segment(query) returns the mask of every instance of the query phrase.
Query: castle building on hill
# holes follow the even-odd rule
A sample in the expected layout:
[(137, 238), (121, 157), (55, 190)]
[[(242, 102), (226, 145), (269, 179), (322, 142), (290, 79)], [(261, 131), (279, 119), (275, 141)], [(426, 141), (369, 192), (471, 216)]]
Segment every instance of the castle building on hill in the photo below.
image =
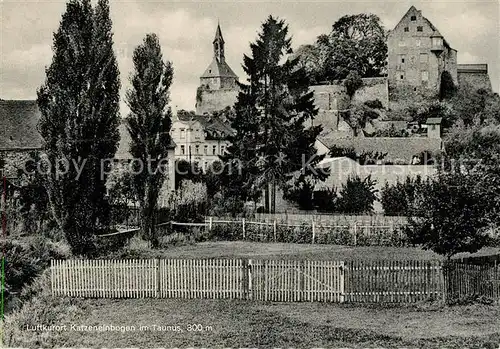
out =
[(483, 88), (491, 90), (491, 85), (487, 71), (487, 64), (457, 64), (457, 50), (453, 49), (437, 28), (412, 5), (407, 12), (389, 34), (387, 39), (388, 53), (388, 66), (387, 66), (390, 108), (399, 109), (423, 100), (436, 97), (439, 92), (444, 72), (448, 72), (456, 86), (468, 84), (475, 89)]
[(213, 41), (213, 56), (212, 61), (200, 78), (200, 85), (197, 90), (196, 101), (196, 114), (201, 115), (210, 114), (216, 111), (222, 110), (228, 106), (232, 106), (236, 102), (239, 90), (238, 83), (238, 77), (233, 71), (227, 63), (225, 57), (225, 44), (219, 24), (216, 30), (215, 37)]
[(411, 97), (420, 94), (424, 96), (436, 95), (439, 91), (442, 76), (445, 71), (449, 73), (454, 83), (458, 85), (457, 70), (457, 50), (453, 49), (439, 31), (427, 18), (423, 16), (421, 11), (412, 6), (389, 34), (387, 43), (388, 49), (388, 83), (394, 99), (414, 99)]

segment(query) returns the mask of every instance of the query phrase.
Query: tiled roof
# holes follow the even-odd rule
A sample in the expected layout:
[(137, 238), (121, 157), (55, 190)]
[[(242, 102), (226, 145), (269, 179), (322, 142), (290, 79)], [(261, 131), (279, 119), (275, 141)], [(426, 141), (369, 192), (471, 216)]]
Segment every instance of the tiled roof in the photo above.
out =
[(0, 100), (0, 150), (31, 149), (37, 149), (42, 147), (42, 138), (37, 129), (37, 124), (41, 115), (35, 100)]
[[(41, 149), (43, 140), (38, 130), (37, 125), (41, 115), (35, 100), (0, 100), (0, 150), (20, 150)], [(119, 126), (120, 140), (116, 156), (119, 159), (126, 159), (131, 158), (129, 151), (130, 136), (126, 128), (124, 120)], [(176, 147), (172, 140), (171, 147)]]
[(191, 121), (196, 121), (200, 123), (207, 134), (208, 138), (212, 138), (217, 139), (225, 138), (229, 136), (234, 134), (234, 131), (229, 125), (218, 118), (215, 117), (195, 115), (185, 115), (181, 114), (177, 116), (180, 121), (188, 122)]
[(326, 147), (331, 148), (334, 146), (346, 148), (352, 147), (358, 153), (369, 152), (378, 153), (387, 153), (385, 159), (395, 163), (407, 164), (411, 162), (414, 156), (426, 151), (436, 154), (442, 151), (442, 140), (438, 138), (418, 137), (356, 137), (339, 139), (327, 136), (318, 138)]
[(205, 71), (201, 77), (201, 78), (224, 77), (232, 77), (236, 79), (238, 79), (237, 75), (236, 75), (225, 61), (219, 62), (217, 58), (214, 57), (212, 61)]
[(488, 65), (486, 64), (457, 64), (457, 71), (460, 73), (487, 73), (488, 71)]

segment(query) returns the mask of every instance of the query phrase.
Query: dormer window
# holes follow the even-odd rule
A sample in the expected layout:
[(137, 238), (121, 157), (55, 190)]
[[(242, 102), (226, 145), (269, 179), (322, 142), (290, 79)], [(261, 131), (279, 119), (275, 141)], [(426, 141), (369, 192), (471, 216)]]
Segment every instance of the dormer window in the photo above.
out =
[(417, 19), (415, 15), (414, 15), (412, 16), (411, 17), (411, 21), (416, 21), (416, 19)]

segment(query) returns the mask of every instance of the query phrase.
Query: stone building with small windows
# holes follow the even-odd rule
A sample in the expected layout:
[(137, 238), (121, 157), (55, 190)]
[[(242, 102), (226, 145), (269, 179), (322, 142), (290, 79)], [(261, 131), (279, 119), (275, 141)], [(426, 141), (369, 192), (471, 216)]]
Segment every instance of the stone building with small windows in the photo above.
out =
[(439, 30), (424, 16), (421, 11), (412, 6), (393, 29), (389, 33), (387, 41), (388, 51), (387, 76), (389, 91), (389, 107), (395, 110), (423, 100), (436, 97), (439, 92), (444, 72), (448, 73), (456, 86), (461, 86), (465, 80), (475, 89), (484, 88), (491, 90), (486, 64), (457, 64), (458, 53), (443, 36)]
[(387, 42), (388, 50), (388, 70), (389, 99), (393, 108), (398, 105), (404, 106), (408, 103), (418, 102), (419, 99), (424, 99), (436, 96), (439, 92), (442, 76), (445, 71), (449, 73), (454, 83), (458, 86), (457, 65), (457, 50), (453, 49), (437, 28), (419, 11), (413, 5), (389, 34)]

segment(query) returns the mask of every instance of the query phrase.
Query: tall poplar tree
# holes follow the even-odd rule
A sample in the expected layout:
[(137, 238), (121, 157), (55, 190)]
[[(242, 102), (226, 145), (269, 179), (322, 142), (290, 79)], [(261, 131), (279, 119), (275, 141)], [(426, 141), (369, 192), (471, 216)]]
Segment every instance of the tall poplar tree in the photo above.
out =
[[(248, 76), (248, 84), (242, 85), (235, 108), (236, 114), (232, 121), (232, 126), (236, 132), (230, 139), (232, 145), (228, 148), (229, 154), (223, 159), (228, 163), (239, 163), (241, 170), (236, 178), (242, 183), (242, 187), (254, 193), (264, 189), (266, 194), (266, 205), (271, 201), (270, 212), (275, 210), (274, 200), (277, 186), (285, 188), (293, 173), (302, 169), (301, 175), (315, 175), (314, 166), (323, 158), (316, 155), (314, 143), (321, 130), (321, 126), (305, 127), (306, 123), (318, 113), (313, 102), (313, 92), (308, 89), (308, 79), (303, 68), (300, 68), (298, 58), (289, 59), (288, 55), (292, 53), (291, 39), (288, 35), (288, 27), (284, 21), (269, 16), (263, 25), (256, 42), (251, 44), (251, 56), (244, 56), (243, 68)], [(316, 177), (322, 177), (319, 172)], [(272, 200), (267, 200), (268, 194)]]
[(128, 130), (131, 136), (130, 152), (136, 161), (136, 166), (142, 165), (142, 170), (138, 168), (134, 169), (134, 181), (139, 198), (141, 213), (141, 227), (144, 238), (150, 241), (153, 247), (158, 247), (158, 240), (155, 230), (155, 218), (158, 206), (158, 199), (159, 193), (166, 176), (164, 166), (171, 143), (170, 131), (171, 127), (171, 110), (168, 104), (170, 100), (169, 90), (173, 79), (173, 67), (169, 61), (164, 62), (159, 40), (156, 34), (148, 34), (144, 39), (143, 43), (134, 50), (133, 59), (135, 70), (130, 79), (133, 87), (127, 91), (126, 98), (131, 111), (127, 120), (128, 124)]
[(106, 200), (106, 165), (101, 169), (102, 164), (109, 163), (104, 160), (113, 158), (116, 151), (119, 139), (118, 126), (120, 118), (119, 113), (119, 73), (115, 55), (113, 51), (112, 24), (109, 15), (109, 5), (107, 0), (99, 0), (94, 11), (89, 0), (69, 0), (58, 29), (54, 34), (52, 63), (46, 70), (46, 82), (39, 88), (37, 102), (42, 115), (39, 124), (39, 128), (44, 141), (44, 151), (46, 158), (45, 181), (52, 213), (56, 221), (65, 234), (74, 254), (91, 254), (94, 249), (94, 237), (95, 233), (106, 228), (109, 221), (109, 206)]

